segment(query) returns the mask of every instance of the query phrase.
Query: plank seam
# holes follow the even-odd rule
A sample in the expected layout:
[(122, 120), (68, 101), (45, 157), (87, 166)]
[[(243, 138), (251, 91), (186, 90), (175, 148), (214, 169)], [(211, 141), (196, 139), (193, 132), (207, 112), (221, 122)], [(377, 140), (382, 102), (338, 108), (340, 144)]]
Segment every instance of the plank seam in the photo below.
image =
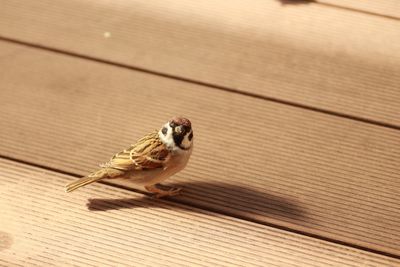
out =
[(263, 100), (306, 110), (355, 121), (396, 130), (400, 130), (400, 125), (380, 121), (340, 112), (299, 103), (291, 101), (263, 95), (261, 94), (248, 92), (237, 89), (197, 80), (178, 76), (157, 71), (147, 69), (113, 61), (94, 57), (78, 53), (50, 47), (38, 44), (31, 43), (3, 36), (0, 35), (0, 41), (6, 42), (42, 50), (55, 53), (78, 58), (112, 66), (131, 70), (174, 80), (214, 89), (240, 95)]
[(351, 12), (359, 13), (368, 15), (378, 17), (399, 21), (400, 19), (399, 17), (384, 14), (366, 10), (343, 6), (338, 4), (334, 4), (321, 2), (317, 0), (278, 0), (284, 5), (290, 5), (290, 4), (294, 5), (299, 4), (314, 4), (327, 7), (330, 8), (338, 9), (346, 11)]
[(399, 21), (400, 19), (399, 17), (383, 14), (365, 10), (357, 9), (355, 8), (342, 6), (328, 3), (324, 3), (311, 0), (309, 3), (313, 3), (330, 8), (338, 9), (350, 12), (354, 12), (368, 15), (372, 16), (379, 17), (387, 19)]
[[(164, 199), (168, 202), (185, 205), (199, 209), (220, 214), (229, 217), (239, 219), (250, 222), (266, 226), (296, 234), (332, 243), (352, 248), (379, 255), (390, 257), (396, 259), (400, 259), (400, 255), (395, 254), (374, 249), (331, 238), (325, 237), (321, 235), (310, 233), (271, 223), (264, 222), (253, 218), (249, 218), (229, 212), (211, 208), (188, 201), (175, 199)], [(6, 156), (0, 154), (0, 159), (3, 159), (30, 166), (65, 175), (76, 177), (80, 177), (82, 176), (71, 172), (61, 170), (43, 165), (30, 162), (7, 156)], [(134, 192), (145, 195), (150, 195), (149, 193), (134, 189), (126, 186), (113, 184), (113, 183), (101, 181), (99, 183), (110, 186), (129, 191)]]

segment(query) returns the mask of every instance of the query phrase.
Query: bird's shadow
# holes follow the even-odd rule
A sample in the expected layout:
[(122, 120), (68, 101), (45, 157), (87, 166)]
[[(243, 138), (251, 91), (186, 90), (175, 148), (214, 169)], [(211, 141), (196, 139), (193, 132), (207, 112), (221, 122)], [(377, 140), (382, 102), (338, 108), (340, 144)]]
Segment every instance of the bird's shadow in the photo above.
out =
[(290, 199), (271, 192), (227, 183), (214, 182), (186, 182), (169, 184), (175, 187), (183, 187), (183, 191), (182, 195), (166, 198), (168, 199), (155, 199), (147, 195), (141, 197), (129, 198), (105, 199), (89, 199), (87, 205), (89, 211), (101, 211), (125, 209), (129, 209), (141, 207), (149, 207), (153, 208), (181, 210), (196, 212), (203, 210), (207, 210), (225, 214), (241, 218), (250, 218), (255, 221), (268, 219), (283, 220), (290, 223), (298, 223), (308, 221), (305, 210), (301, 206), (299, 202), (292, 198)]

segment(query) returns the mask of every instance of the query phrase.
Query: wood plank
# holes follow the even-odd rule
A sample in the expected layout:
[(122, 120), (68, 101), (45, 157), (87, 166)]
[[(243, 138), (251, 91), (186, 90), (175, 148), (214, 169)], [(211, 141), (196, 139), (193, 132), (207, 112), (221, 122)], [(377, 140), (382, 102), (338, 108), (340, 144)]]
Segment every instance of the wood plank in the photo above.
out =
[(368, 14), (374, 14), (378, 16), (384, 16), (389, 17), (395, 19), (400, 19), (400, 2), (396, 0), (382, 0), (384, 1), (368, 0), (359, 1), (357, 0), (318, 0), (317, 3), (328, 4), (333, 7), (344, 8), (350, 9), (348, 10), (355, 11), (364, 12)]
[(399, 255), (400, 247), (400, 216), (398, 206), (400, 199), (400, 132), (394, 130), (249, 97), (230, 93), (76, 58), (2, 42), (0, 46), (1, 59), (0, 124), (0, 154), (6, 156), (82, 175), (91, 170), (147, 132), (158, 127), (173, 115), (183, 114), (192, 119), (195, 133), (195, 150), (188, 168), (170, 181), (185, 187), (184, 195), (176, 200), (266, 224), (272, 224), (362, 247)]
[(150, 70), (227, 87), (293, 103), (358, 117), (395, 126), (400, 126), (400, 86), (400, 21), (393, 20), (358, 12), (332, 8), (322, 5), (283, 5), (278, 1), (253, 0), (249, 1), (202, 1), (186, 0), (130, 1), (122, 0), (98, 2), (61, 0), (56, 5), (50, 0), (22, 2), (2, 0), (0, 12), (0, 36), (11, 38)]
[(400, 265), (400, 261), (350, 248), (298, 235), (191, 207), (148, 198), (140, 194), (100, 184), (96, 184), (87, 190), (70, 195), (63, 192), (63, 186), (72, 177), (0, 159), (0, 208), (1, 263), (28, 265), (103, 266), (175, 266), (179, 265), (194, 266), (375, 266), (391, 266)]

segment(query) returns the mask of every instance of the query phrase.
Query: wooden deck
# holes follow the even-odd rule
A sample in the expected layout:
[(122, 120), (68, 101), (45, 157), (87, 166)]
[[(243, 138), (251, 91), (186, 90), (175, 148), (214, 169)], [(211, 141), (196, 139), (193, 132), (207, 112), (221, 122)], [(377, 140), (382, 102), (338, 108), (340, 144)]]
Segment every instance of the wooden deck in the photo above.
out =
[[(66, 0), (10, 1), (0, 0), (0, 209), (0, 266), (331, 266), (400, 266), (400, 2), (393, 0), (322, 0), (298, 3), (272, 0), (226, 1), (161, 0), (157, 1), (75, 1)], [(157, 128), (173, 115), (184, 115), (191, 119), (195, 133), (195, 149), (188, 167), (166, 183), (183, 186), (184, 194), (164, 200), (151, 199), (141, 188), (124, 181), (97, 183), (70, 194), (64, 193), (64, 184), (84, 175), (147, 132)]]

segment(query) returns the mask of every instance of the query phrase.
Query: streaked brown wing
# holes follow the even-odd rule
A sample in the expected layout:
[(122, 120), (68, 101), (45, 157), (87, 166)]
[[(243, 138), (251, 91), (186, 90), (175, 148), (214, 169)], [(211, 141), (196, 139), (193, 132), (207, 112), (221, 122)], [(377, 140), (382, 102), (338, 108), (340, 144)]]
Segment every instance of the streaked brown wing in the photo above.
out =
[(104, 166), (126, 171), (131, 170), (138, 170), (147, 169), (162, 168), (170, 158), (168, 150), (158, 137), (158, 131), (155, 131), (139, 140), (134, 144), (130, 147), (120, 152), (113, 156), (109, 162), (104, 165)]
[(111, 167), (119, 170), (126, 171), (131, 170), (135, 168), (135, 166), (132, 161), (130, 157), (130, 153), (129, 148), (128, 148), (114, 155), (110, 160), (110, 161), (102, 165), (102, 167)]

